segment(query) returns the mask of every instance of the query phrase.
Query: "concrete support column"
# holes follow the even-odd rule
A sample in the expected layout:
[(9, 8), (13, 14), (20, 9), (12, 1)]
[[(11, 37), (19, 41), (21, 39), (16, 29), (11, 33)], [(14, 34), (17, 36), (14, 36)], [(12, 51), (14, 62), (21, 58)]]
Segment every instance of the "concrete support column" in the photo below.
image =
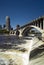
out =
[(35, 23), (35, 26), (37, 26), (37, 20)]
[(35, 25), (35, 22), (33, 22), (33, 25)]
[(44, 18), (43, 20), (43, 31), (44, 29)]
[(37, 26), (37, 22), (35, 22), (35, 26)]
[(39, 27), (39, 21), (37, 21), (37, 27)]
[(40, 27), (40, 21), (38, 19), (37, 24), (37, 26)]
[(40, 28), (42, 28), (41, 21), (40, 22)]
[(43, 22), (44, 21), (40, 20), (40, 28), (43, 29)]
[(38, 21), (39, 26), (40, 28), (40, 21)]

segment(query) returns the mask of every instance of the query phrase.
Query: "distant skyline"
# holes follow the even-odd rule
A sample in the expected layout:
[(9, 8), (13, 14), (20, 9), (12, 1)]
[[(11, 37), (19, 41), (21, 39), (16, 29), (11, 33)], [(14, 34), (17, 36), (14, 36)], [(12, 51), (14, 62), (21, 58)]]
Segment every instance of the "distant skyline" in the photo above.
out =
[(39, 17), (39, 16), (43, 16), (44, 14), (44, 0), (0, 0), (0, 23), (1, 25), (6, 24), (6, 16), (9, 16), (10, 18), (11, 25), (15, 30), (16, 25), (18, 24), (22, 26), (23, 25), (31, 21), (32, 20), (33, 20)]

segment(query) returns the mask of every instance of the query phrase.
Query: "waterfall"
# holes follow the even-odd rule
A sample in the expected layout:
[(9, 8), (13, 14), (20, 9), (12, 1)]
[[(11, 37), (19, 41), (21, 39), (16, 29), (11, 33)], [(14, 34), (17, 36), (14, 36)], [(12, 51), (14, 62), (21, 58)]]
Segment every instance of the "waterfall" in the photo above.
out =
[(23, 54), (23, 60), (24, 58), (23, 62), (23, 65), (29, 65), (29, 62), (30, 52), (32, 48), (33, 41), (31, 40), (29, 41), (28, 39), (27, 43), (27, 47), (26, 45), (27, 52)]
[[(3, 51), (2, 52), (0, 51), (0, 60), (2, 60), (3, 62), (5, 62), (5, 65), (9, 65), (10, 64), (11, 65), (12, 64), (12, 65), (15, 65), (16, 64), (16, 65), (34, 65), (32, 64), (32, 61), (34, 61), (34, 60), (30, 61), (30, 54), (32, 50), (35, 49), (36, 47), (38, 47), (44, 43), (40, 40), (38, 38), (34, 37), (30, 39), (30, 37), (27, 37), (26, 39), (24, 38), (23, 39), (20, 39), (18, 40), (18, 39), (14, 39), (13, 37), (12, 39), (9, 39), (9, 41), (11, 44), (14, 44), (17, 43), (17, 46), (14, 45), (15, 47), (18, 47), (15, 49), (14, 48), (13, 49), (10, 47), (11, 49), (7, 49), (5, 51)], [(12, 39), (14, 39), (13, 42), (11, 42), (12, 41)], [(3, 48), (2, 50), (4, 50)], [(16, 40), (14, 41), (14, 40)], [(13, 43), (13, 42), (15, 42)], [(20, 43), (22, 43), (20, 44)], [(26, 50), (24, 51), (24, 50)], [(28, 38), (28, 39), (27, 39)], [(4, 42), (5, 42), (5, 41)], [(8, 41), (7, 41), (8, 42)], [(23, 51), (22, 50), (23, 50)], [(4, 59), (4, 60), (3, 60)], [(0, 63), (1, 63), (1, 62)]]
[[(0, 54), (0, 56), (4, 58), (5, 59), (8, 59), (7, 63), (8, 61), (8, 65), (9, 65), (10, 61), (10, 58), (12, 62), (13, 60), (12, 64), (13, 62), (13, 65), (15, 65), (16, 62), (16, 65), (29, 65), (29, 59), (30, 53), (32, 46), (33, 42), (31, 38), (31, 40), (26, 40), (28, 39), (24, 40), (27, 42), (25, 44), (21, 44), (20, 46), (21, 48), (25, 48), (27, 50), (25, 52), (19, 51), (20, 50), (11, 49), (4, 52), (0, 52), (3, 54)], [(3, 61), (5, 62), (6, 60)], [(14, 50), (14, 52), (12, 51)]]
[[(28, 51), (22, 52), (20, 53), (20, 52), (17, 52), (15, 51), (15, 52), (11, 52), (10, 51), (8, 52), (7, 50), (4, 54), (10, 55), (12, 57), (12, 59), (14, 58), (15, 62), (16, 62), (16, 65), (29, 65), (29, 56), (30, 56), (30, 52), (32, 47), (33, 41), (32, 40), (26, 40), (26, 44), (23, 45), (22, 46), (24, 46), (24, 47)], [(18, 57), (20, 57), (18, 58)], [(16, 59), (16, 60), (15, 59)], [(16, 61), (17, 61), (17, 62)]]

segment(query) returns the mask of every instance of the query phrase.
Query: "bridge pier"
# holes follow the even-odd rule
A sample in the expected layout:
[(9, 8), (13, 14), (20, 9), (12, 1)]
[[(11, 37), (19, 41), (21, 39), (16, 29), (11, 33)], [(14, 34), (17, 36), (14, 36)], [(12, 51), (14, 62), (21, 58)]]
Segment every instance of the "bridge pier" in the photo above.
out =
[(37, 27), (40, 27), (40, 21), (38, 19), (37, 23)]
[(37, 20), (35, 23), (35, 26), (37, 26)]
[(43, 29), (43, 22), (44, 21), (40, 20), (40, 28)]
[(37, 23), (35, 22), (34, 21), (33, 25), (37, 26)]
[(43, 20), (43, 31), (44, 29), (44, 18)]
[(33, 22), (33, 25), (35, 25), (35, 22)]
[(42, 29), (44, 29), (44, 19), (39, 19), (41, 20), (34, 21), (33, 24), (34, 25)]

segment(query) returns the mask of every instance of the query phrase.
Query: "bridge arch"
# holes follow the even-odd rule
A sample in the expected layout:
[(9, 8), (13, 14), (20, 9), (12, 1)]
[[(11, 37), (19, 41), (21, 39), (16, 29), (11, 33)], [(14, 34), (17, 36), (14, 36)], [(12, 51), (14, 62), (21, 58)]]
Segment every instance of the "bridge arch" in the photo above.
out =
[(28, 31), (31, 29), (29, 26), (25, 28), (22, 33), (23, 36), (27, 36)]
[(35, 26), (31, 25), (32, 26), (28, 26), (23, 30), (22, 34), (23, 36), (27, 36), (29, 32), (29, 30), (33, 29), (33, 28), (37, 30), (41, 33), (43, 33), (43, 30)]

